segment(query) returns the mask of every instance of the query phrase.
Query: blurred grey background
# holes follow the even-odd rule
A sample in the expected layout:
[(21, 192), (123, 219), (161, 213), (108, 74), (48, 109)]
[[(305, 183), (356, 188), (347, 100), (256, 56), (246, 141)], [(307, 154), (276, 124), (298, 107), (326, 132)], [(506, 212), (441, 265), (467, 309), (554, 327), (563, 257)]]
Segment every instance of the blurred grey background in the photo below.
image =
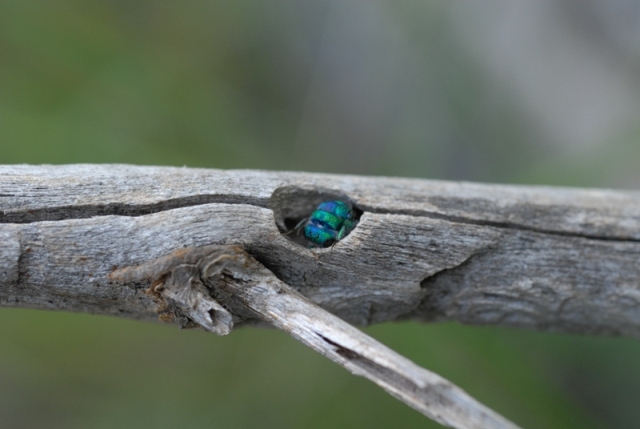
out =
[[(640, 189), (640, 3), (628, 0), (494, 1), (470, 2), (444, 0), (242, 1), (0, 0), (0, 163), (122, 163), (310, 171), (531, 184)], [(11, 309), (0, 309), (0, 428), (138, 428), (142, 427), (241, 428), (338, 428), (439, 427), (363, 380), (354, 377), (275, 330), (242, 329), (225, 338), (163, 326), (94, 316)], [(424, 366), (435, 370), (525, 428), (637, 428), (640, 417), (640, 346), (635, 340), (561, 335), (447, 324), (427, 325), (407, 322), (369, 327), (367, 332)]]

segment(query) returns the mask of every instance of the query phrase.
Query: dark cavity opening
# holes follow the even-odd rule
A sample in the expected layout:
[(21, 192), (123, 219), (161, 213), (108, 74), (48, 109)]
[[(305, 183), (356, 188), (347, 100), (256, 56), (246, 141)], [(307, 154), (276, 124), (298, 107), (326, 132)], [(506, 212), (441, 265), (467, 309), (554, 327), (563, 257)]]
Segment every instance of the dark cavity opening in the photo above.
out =
[[(345, 193), (339, 191), (315, 187), (291, 186), (285, 186), (277, 189), (273, 192), (269, 202), (269, 206), (273, 211), (276, 224), (280, 232), (289, 240), (306, 247), (319, 247), (305, 238), (302, 228), (299, 232), (295, 230), (302, 220), (308, 219), (322, 202), (334, 200), (340, 200), (352, 207), (354, 217), (358, 222), (363, 212)], [(324, 247), (328, 247), (334, 243), (327, 242)]]

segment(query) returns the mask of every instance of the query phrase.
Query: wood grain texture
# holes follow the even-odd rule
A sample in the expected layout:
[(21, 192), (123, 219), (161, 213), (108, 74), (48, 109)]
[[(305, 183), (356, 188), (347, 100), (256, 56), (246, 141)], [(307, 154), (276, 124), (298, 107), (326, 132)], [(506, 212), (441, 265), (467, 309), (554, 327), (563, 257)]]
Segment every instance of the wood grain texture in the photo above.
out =
[[(322, 307), (352, 323), (361, 325), (398, 319), (457, 320), (466, 323), (511, 326), (552, 331), (640, 336), (640, 192), (490, 185), (407, 179), (257, 171), (234, 171), (117, 165), (73, 165), (65, 166), (0, 166), (0, 305), (88, 312), (154, 320), (165, 311), (150, 291), (151, 281), (114, 282), (107, 276), (117, 268), (138, 265), (184, 247), (217, 244), (239, 244), (280, 279)], [(320, 201), (330, 198), (348, 199), (363, 213), (355, 230), (331, 249), (309, 249), (281, 234), (296, 221), (308, 215)]]

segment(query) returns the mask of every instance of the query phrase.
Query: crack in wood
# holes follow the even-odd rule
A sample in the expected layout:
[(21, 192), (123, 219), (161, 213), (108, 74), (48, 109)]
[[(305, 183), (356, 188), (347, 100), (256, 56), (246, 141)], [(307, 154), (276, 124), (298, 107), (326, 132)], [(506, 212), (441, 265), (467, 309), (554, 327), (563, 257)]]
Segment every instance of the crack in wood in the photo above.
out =
[(359, 358), (367, 360), (356, 352), (349, 349), (333, 341), (321, 334), (317, 332), (316, 333), (322, 340), (335, 348), (335, 352), (341, 356), (349, 360), (355, 360)]
[[(427, 393), (430, 397), (431, 401), (436, 402), (441, 406), (451, 409), (456, 409), (456, 404), (450, 398), (440, 393), (432, 385), (422, 386), (418, 385), (415, 381), (371, 360), (356, 351), (342, 345), (317, 332), (315, 333), (325, 342), (334, 348), (335, 352), (340, 356), (369, 373), (375, 374), (378, 379), (395, 386), (400, 386), (403, 392), (409, 392), (413, 395), (418, 396)], [(447, 388), (444, 382), (442, 387)]]
[(267, 208), (268, 204), (268, 199), (257, 198), (230, 194), (210, 194), (171, 199), (152, 204), (137, 205), (120, 203), (112, 203), (100, 205), (52, 206), (39, 209), (29, 209), (21, 211), (10, 211), (0, 212), (0, 223), (15, 223), (22, 224), (46, 221), (60, 221), (74, 219), (83, 219), (104, 216), (115, 216), (138, 217), (179, 208), (198, 206), (208, 204), (239, 204)]
[(593, 240), (617, 242), (622, 242), (639, 243), (640, 239), (629, 237), (624, 238), (603, 236), (599, 235), (565, 231), (552, 230), (514, 223), (474, 219), (462, 216), (450, 215), (422, 210), (398, 210), (378, 209), (366, 206), (362, 208), (367, 212), (379, 214), (388, 214), (405, 215), (419, 217), (423, 217), (470, 225), (485, 226), (502, 229), (534, 232), (556, 236), (565, 237), (583, 238)]
[(28, 246), (25, 250), (23, 235), (21, 232), (18, 232), (18, 242), (19, 250), (18, 257), (16, 262), (17, 268), (17, 277), (15, 281), (15, 285), (19, 287), (23, 285), (23, 280), (26, 273), (26, 269), (25, 265), (24, 260), (26, 253), (30, 252), (30, 248)]
[[(72, 219), (81, 219), (104, 216), (117, 216), (138, 217), (174, 209), (211, 204), (223, 204), (246, 205), (269, 209), (270, 199), (230, 194), (210, 194), (171, 199), (152, 204), (137, 205), (118, 203), (111, 203), (103, 205), (58, 206), (9, 212), (0, 212), (0, 223), (16, 223), (20, 224), (47, 221), (60, 221)], [(602, 241), (639, 243), (640, 239), (629, 237), (613, 237), (569, 231), (560, 231), (525, 225), (517, 223), (475, 219), (457, 215), (451, 215), (424, 210), (404, 210), (382, 209), (365, 205), (360, 205), (361, 211), (379, 214), (417, 216), (463, 224), (490, 227), (501, 229), (535, 232), (555, 236), (581, 238)]]

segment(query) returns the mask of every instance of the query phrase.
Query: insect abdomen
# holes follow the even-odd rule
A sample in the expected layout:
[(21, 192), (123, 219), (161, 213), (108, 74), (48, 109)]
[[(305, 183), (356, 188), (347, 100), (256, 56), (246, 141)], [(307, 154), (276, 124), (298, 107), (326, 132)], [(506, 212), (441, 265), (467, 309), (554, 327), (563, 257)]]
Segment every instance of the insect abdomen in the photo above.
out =
[(304, 231), (305, 237), (314, 243), (321, 246), (327, 246), (343, 238), (355, 227), (357, 220), (353, 219), (353, 212), (350, 206), (343, 202), (338, 200), (322, 202), (311, 215), (305, 226)]

